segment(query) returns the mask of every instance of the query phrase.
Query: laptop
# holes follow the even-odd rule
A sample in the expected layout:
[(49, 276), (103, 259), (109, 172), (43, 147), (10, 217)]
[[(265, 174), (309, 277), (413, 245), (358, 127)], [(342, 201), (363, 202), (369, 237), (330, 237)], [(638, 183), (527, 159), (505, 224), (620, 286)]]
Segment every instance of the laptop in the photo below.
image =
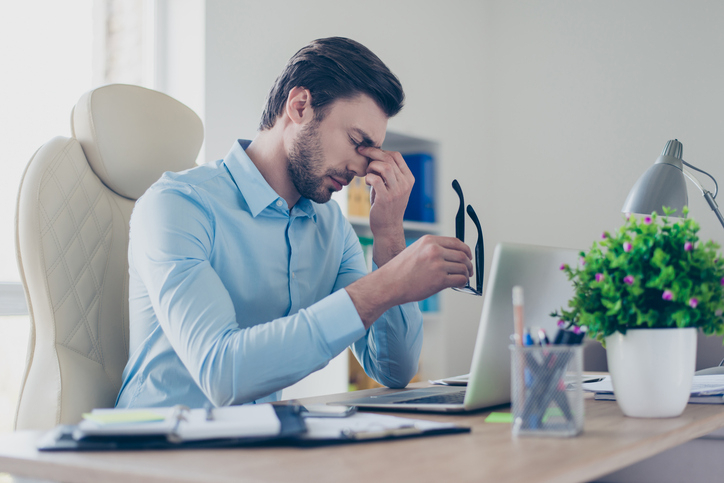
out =
[[(466, 412), (509, 403), (511, 399), (510, 352), (511, 336), (513, 329), (512, 287), (520, 284), (524, 290), (524, 314), (526, 327), (533, 329), (543, 328), (552, 340), (557, 328), (557, 322), (549, 313), (566, 306), (573, 295), (573, 286), (559, 268), (564, 263), (573, 265), (578, 261), (580, 250), (507, 243), (499, 243), (495, 249), (488, 284), (485, 295), (467, 386), (455, 385), (399, 390), (392, 393), (330, 403), (377, 409), (409, 411), (442, 412)], [(462, 383), (466, 378), (461, 376), (450, 380)]]

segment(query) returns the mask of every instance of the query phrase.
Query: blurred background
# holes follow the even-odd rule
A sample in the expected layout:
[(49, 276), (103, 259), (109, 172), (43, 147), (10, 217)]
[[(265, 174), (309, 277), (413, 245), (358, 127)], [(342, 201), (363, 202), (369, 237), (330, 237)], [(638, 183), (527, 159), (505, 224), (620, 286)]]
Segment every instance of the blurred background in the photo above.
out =
[[(10, 429), (26, 354), (28, 319), (17, 306), (19, 277), (14, 256), (13, 217), (17, 187), (26, 163), (42, 144), (57, 135), (70, 136), (69, 119), (73, 105), (85, 91), (108, 82), (136, 84), (166, 92), (194, 109), (204, 121), (206, 137), (198, 163), (222, 158), (237, 138), (253, 139), (268, 90), (290, 56), (313, 38), (347, 36), (367, 45), (400, 78), (407, 95), (406, 108), (389, 122), (389, 130), (405, 139), (417, 139), (435, 148), (436, 232), (452, 236), (457, 199), (449, 184), (457, 177), (484, 226), (487, 269), (496, 243), (504, 241), (586, 249), (605, 230), (614, 230), (622, 223), (621, 207), (633, 183), (655, 161), (669, 138), (683, 142), (685, 160), (724, 182), (724, 163), (718, 140), (724, 131), (724, 62), (724, 2), (692, 0), (612, 0), (604, 2), (569, 0), (508, 1), (504, 0), (366, 0), (263, 0), (28, 0), (0, 4), (0, 131), (6, 154), (0, 189), (0, 300), (8, 301), (0, 319), (0, 431)], [(435, 378), (468, 372), (483, 299), (447, 291), (440, 294), (438, 311), (425, 319), (425, 343), (420, 377)], [(347, 389), (347, 358), (341, 358), (300, 386), (285, 393), (289, 397)], [(692, 184), (688, 184), (691, 214), (702, 226), (701, 237), (724, 243), (724, 230)], [(724, 355), (720, 339), (709, 342), (704, 365), (716, 365)], [(703, 176), (699, 179), (713, 192), (713, 184)]]

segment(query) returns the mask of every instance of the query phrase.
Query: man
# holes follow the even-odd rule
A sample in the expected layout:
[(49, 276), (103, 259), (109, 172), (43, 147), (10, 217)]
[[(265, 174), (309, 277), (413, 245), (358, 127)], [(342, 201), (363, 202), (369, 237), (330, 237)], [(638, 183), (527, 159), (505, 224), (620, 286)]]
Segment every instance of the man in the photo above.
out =
[[(426, 236), (406, 249), (402, 219), (414, 179), (400, 154), (381, 150), (388, 119), (401, 109), (404, 96), (398, 80), (372, 52), (350, 39), (331, 38), (314, 41), (291, 58), (270, 92), (258, 135), (252, 142), (237, 141), (224, 159), (180, 173), (167, 173), (139, 199), (132, 215), (129, 248), (130, 300), (130, 356), (117, 402), (118, 407), (227, 405), (278, 400), (283, 389), (319, 369), (350, 345), (368, 374), (388, 387), (404, 387), (416, 373), (422, 342), (422, 320), (416, 302), (445, 288), (464, 285), (472, 272), (470, 248), (455, 238)], [(374, 272), (367, 274), (359, 240), (336, 204), (326, 202), (355, 176), (364, 176), (371, 189), (370, 227), (374, 236)]]

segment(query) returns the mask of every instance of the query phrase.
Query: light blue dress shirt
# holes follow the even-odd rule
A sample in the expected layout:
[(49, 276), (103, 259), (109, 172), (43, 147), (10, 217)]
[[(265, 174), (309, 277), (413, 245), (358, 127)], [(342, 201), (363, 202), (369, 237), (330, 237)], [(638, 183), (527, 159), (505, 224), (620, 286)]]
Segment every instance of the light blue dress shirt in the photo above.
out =
[(166, 173), (137, 201), (130, 223), (129, 261), (130, 353), (116, 407), (186, 406), (201, 407), (209, 401), (216, 406), (279, 400), (282, 390), (325, 365), (350, 345), (369, 376), (390, 387), (404, 387), (416, 373), (422, 342), (422, 317), (415, 302), (390, 309), (366, 331), (345, 287), (367, 274), (359, 239), (334, 200), (319, 205), (303, 197), (292, 208), (271, 188), (244, 151), (249, 141), (238, 141), (224, 159), (179, 173)]

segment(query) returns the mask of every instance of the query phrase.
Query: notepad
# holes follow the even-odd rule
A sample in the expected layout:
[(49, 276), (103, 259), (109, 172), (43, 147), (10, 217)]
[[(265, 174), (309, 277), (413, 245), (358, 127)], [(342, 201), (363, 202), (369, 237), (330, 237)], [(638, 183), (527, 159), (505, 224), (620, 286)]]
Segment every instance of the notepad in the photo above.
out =
[(101, 436), (137, 436), (160, 435), (168, 436), (177, 441), (188, 441), (221, 438), (269, 437), (279, 434), (281, 425), (273, 406), (267, 404), (232, 406), (213, 409), (213, 419), (208, 421), (206, 409), (190, 409), (180, 406), (169, 408), (124, 410), (120, 409), (95, 409), (85, 417), (74, 432), (74, 437), (78, 439)]

